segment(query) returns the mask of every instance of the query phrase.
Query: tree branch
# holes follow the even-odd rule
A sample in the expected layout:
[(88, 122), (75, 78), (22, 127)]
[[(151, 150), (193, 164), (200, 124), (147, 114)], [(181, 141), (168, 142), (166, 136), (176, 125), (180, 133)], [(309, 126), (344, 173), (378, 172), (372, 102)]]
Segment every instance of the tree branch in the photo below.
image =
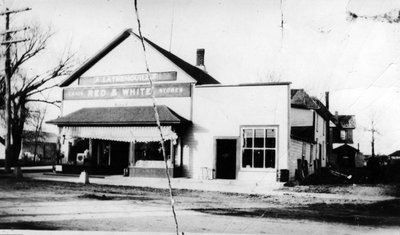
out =
[(61, 106), (57, 104), (61, 103), (61, 101), (52, 101), (37, 99), (26, 99), (26, 103), (31, 102), (37, 102), (49, 104), (53, 105), (59, 108), (61, 108)]
[(31, 96), (42, 92), (55, 87), (58, 87), (58, 84), (55, 84), (53, 85), (39, 89), (34, 90), (29, 93), (28, 91), (27, 96), (28, 97), (30, 97)]

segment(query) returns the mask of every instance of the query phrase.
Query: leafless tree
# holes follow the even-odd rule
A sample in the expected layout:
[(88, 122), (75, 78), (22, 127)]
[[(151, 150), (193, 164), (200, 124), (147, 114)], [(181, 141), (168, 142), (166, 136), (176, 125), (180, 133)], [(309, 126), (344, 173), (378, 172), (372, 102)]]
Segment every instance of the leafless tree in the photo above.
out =
[(46, 113), (47, 109), (45, 107), (44, 109), (40, 109), (35, 111), (32, 111), (30, 117), (32, 125), (34, 128), (33, 134), (32, 138), (34, 143), (34, 150), (33, 155), (34, 153), (34, 158), (33, 160), (35, 164), (37, 154), (38, 144), (44, 140), (44, 138), (42, 130), (43, 123)]
[[(11, 103), (11, 133), (12, 137), (10, 147), (10, 155), (6, 157), (5, 166), (5, 170), (9, 171), (11, 166), (17, 165), (18, 158), (21, 149), (24, 126), (30, 114), (29, 104), (33, 102), (45, 103), (46, 104), (58, 105), (59, 101), (53, 100), (48, 100), (43, 94), (50, 89), (55, 88), (58, 84), (56, 81), (59, 77), (67, 74), (71, 69), (73, 60), (73, 55), (64, 51), (60, 57), (45, 63), (52, 68), (44, 72), (37, 74), (31, 72), (35, 70), (34, 63), (36, 58), (45, 51), (47, 43), (54, 33), (49, 29), (44, 31), (40, 26), (36, 26), (25, 32), (25, 38), (29, 39), (28, 41), (11, 46), (11, 93), (10, 97)], [(3, 88), (0, 92), (3, 92), (0, 97), (5, 97)], [(1, 84), (4, 82), (4, 77), (2, 77)]]

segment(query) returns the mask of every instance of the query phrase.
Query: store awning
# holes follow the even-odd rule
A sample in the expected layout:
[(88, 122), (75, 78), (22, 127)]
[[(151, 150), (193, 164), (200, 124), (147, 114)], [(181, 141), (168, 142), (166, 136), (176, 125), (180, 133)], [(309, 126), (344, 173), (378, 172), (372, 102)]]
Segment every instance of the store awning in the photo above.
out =
[[(154, 106), (134, 106), (132, 107), (111, 107), (89, 108), (84, 108), (60, 118), (47, 122), (58, 126), (62, 128), (62, 135), (68, 138), (76, 137), (107, 140), (129, 142), (141, 142), (160, 141), (161, 137), (154, 114)], [(160, 104), (157, 109), (161, 126), (162, 134), (165, 140), (169, 139), (173, 140), (177, 139), (177, 134), (173, 131), (172, 126), (184, 123), (188, 121), (178, 115), (166, 106)]]
[[(153, 106), (135, 106), (131, 107), (110, 107), (88, 108), (84, 108), (62, 117), (46, 122), (60, 126), (127, 126), (138, 125), (142, 126), (147, 125), (156, 125), (156, 121)], [(164, 105), (158, 105), (157, 109), (159, 116), (159, 120), (162, 125), (174, 125), (183, 123), (188, 121), (180, 116)]]
[[(61, 134), (67, 138), (71, 138), (75, 137), (97, 139), (117, 141), (128, 142), (145, 142), (160, 141), (161, 139), (160, 133), (158, 127), (154, 126), (115, 127), (89, 127), (77, 126), (73, 127), (69, 126), (64, 126), (62, 130)], [(164, 140), (177, 140), (177, 134), (172, 130), (171, 126), (162, 126), (161, 129), (163, 136)]]

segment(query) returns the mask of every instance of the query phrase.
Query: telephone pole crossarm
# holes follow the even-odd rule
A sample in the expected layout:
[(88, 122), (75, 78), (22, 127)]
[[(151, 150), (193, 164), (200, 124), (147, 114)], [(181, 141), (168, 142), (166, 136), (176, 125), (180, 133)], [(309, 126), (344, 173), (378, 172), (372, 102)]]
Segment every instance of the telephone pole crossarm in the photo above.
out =
[(15, 40), (5, 41), (1, 42), (1, 45), (7, 45), (17, 43), (28, 41), (30, 39), (19, 39)]
[(1, 32), (0, 31), (0, 35), (4, 35), (10, 33), (16, 33), (20, 31), (24, 31), (30, 29), (30, 27), (24, 27), (22, 28), (12, 29)]
[(8, 7), (5, 11), (1, 12), (0, 11), (0, 16), (5, 15), (19, 13), (19, 12), (28, 11), (32, 9), (32, 8), (27, 7), (27, 8), (16, 9), (14, 10), (9, 10)]

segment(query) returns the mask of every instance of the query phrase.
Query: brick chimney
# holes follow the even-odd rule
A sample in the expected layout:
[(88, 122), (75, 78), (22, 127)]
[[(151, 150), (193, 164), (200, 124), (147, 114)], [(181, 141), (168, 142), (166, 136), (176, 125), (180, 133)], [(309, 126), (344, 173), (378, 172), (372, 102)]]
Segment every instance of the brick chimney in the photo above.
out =
[(197, 49), (196, 56), (196, 67), (197, 67), (203, 70), (207, 70), (205, 68), (204, 58), (205, 54), (205, 49), (203, 48), (199, 48), (201, 49)]

